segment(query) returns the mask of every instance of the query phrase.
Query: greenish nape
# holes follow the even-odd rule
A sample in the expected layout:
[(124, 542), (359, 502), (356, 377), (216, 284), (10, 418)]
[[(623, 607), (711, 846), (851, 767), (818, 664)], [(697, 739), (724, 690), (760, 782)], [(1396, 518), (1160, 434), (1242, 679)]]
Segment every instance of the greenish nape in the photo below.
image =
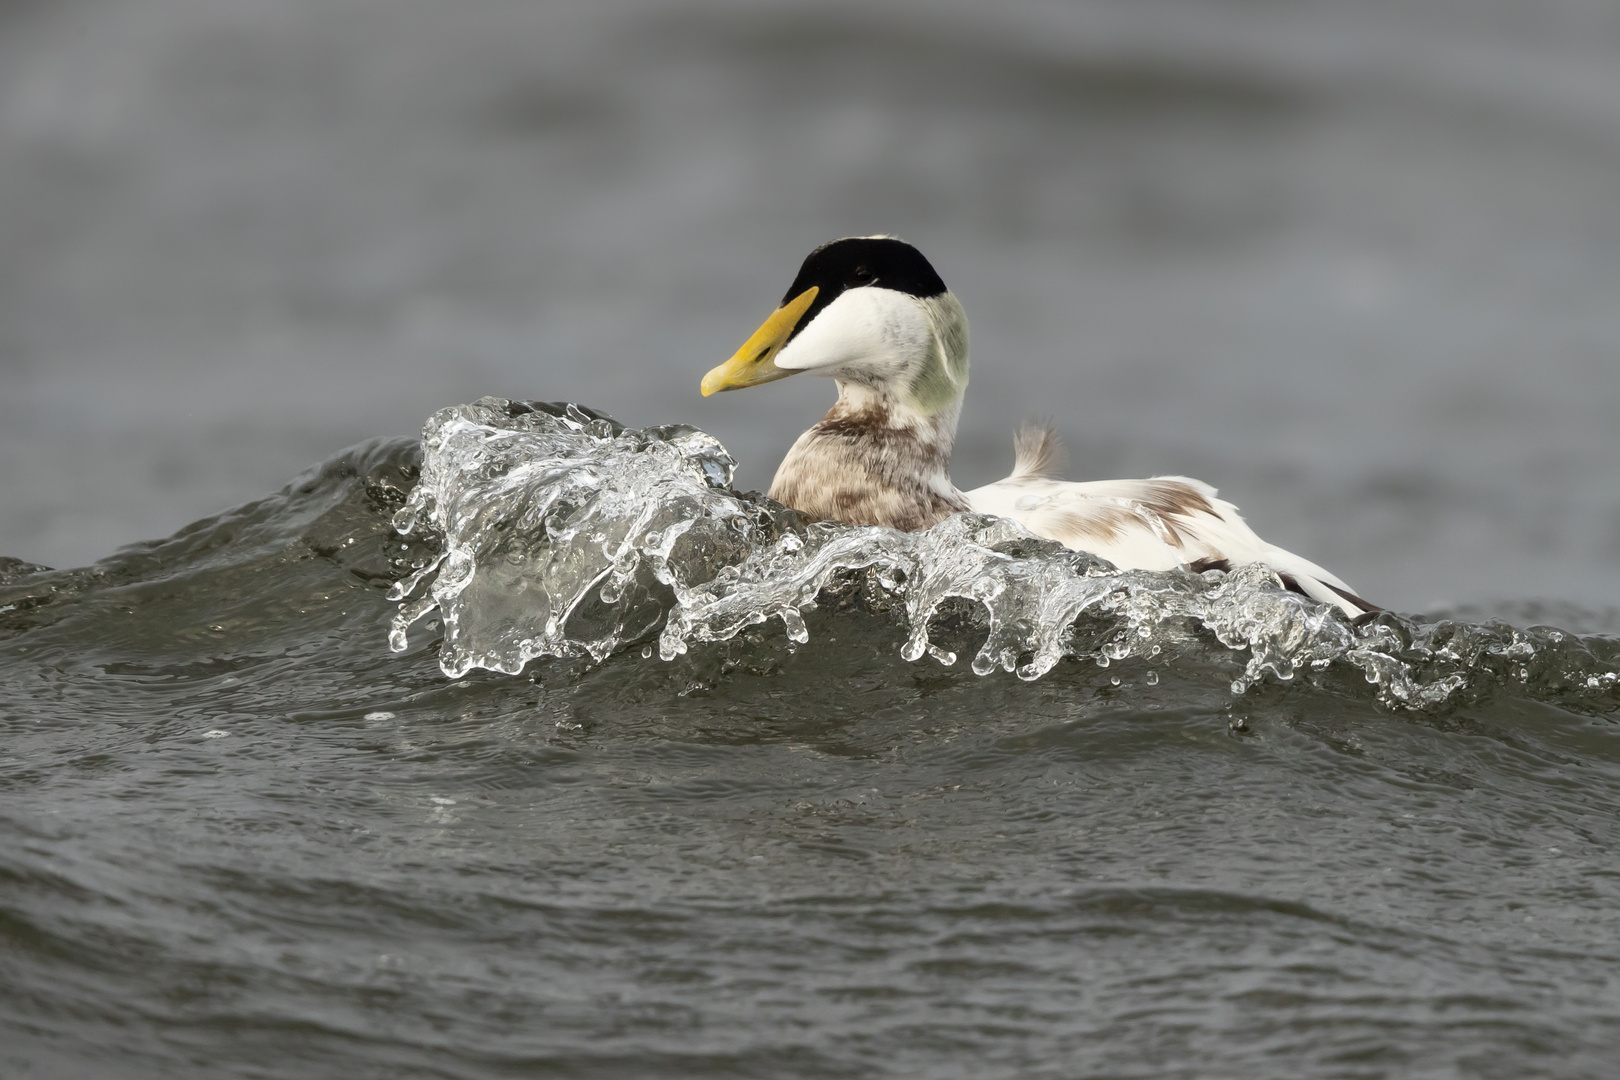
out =
[(959, 306), (953, 303), (948, 307), (941, 305), (928, 313), (936, 332), (925, 360), (910, 382), (911, 398), (920, 411), (932, 414), (960, 400), (964, 394), (968, 383), (968, 346), (966, 321)]

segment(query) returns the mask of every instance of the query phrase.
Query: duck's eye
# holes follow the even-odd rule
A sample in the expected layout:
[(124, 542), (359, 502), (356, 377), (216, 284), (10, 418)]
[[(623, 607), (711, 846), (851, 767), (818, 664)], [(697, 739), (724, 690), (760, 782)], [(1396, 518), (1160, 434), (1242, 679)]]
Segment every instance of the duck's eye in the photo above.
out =
[(868, 267), (862, 265), (855, 268), (852, 272), (851, 279), (854, 284), (861, 285), (869, 284), (874, 280), (874, 276)]

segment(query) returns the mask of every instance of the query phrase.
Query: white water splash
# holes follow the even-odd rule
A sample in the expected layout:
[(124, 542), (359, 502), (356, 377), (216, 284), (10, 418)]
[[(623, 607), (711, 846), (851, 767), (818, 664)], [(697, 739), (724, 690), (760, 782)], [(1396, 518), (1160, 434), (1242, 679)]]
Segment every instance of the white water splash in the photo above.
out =
[[(729, 640), (748, 627), (779, 618), (794, 642), (809, 639), (803, 615), (827, 588), (864, 573), (895, 601), (911, 631), (900, 654), (954, 664), (956, 656), (930, 641), (929, 622), (955, 598), (982, 605), (989, 632), (970, 665), (981, 676), (1000, 670), (1036, 680), (1065, 657), (1087, 658), (1102, 666), (1131, 657), (1156, 657), (1165, 644), (1202, 636), (1247, 656), (1234, 693), (1268, 676), (1280, 680), (1341, 663), (1356, 668), (1388, 704), (1423, 708), (1445, 702), (1480, 672), (1524, 681), (1549, 678), (1582, 694), (1612, 694), (1620, 674), (1556, 632), (1446, 622), (1423, 624), (1385, 615), (1357, 627), (1332, 608), (1284, 590), (1274, 573), (1258, 564), (1223, 573), (1117, 571), (1103, 560), (1036, 538), (1010, 520), (960, 514), (920, 533), (827, 524), (803, 525), (792, 511), (732, 491), (733, 458), (708, 434), (684, 425), (633, 431), (578, 406), (524, 404), (490, 398), (436, 412), (424, 428), (422, 478), (394, 522), (402, 534), (425, 528), (442, 544), (442, 555), (396, 585), (389, 598), (402, 601), (389, 638), (395, 651), (406, 649), (409, 626), (436, 610), (444, 621), (440, 667), (453, 679), (476, 667), (516, 674), (537, 657), (586, 657), (599, 662), (626, 643), (657, 635), (659, 655), (669, 661), (698, 643)], [(1076, 621), (1100, 632), (1077, 644)], [(1550, 676), (1558, 658), (1575, 661)]]
[[(389, 598), (403, 601), (389, 638), (392, 649), (404, 650), (408, 626), (437, 609), (444, 619), (445, 637), (439, 660), (446, 674), (457, 678), (476, 667), (517, 674), (528, 660), (544, 656), (605, 658), (621, 644), (656, 628), (668, 603), (658, 586), (681, 583), (693, 573), (706, 580), (723, 561), (740, 558), (762, 538), (757, 520), (762, 512), (728, 489), (734, 463), (715, 438), (693, 428), (677, 427), (632, 431), (572, 405), (550, 410), (489, 398), (436, 412), (424, 429), (422, 479), (393, 521), (403, 535), (424, 526), (442, 540), (442, 555), (393, 587)], [(406, 601), (426, 581), (426, 593)]]

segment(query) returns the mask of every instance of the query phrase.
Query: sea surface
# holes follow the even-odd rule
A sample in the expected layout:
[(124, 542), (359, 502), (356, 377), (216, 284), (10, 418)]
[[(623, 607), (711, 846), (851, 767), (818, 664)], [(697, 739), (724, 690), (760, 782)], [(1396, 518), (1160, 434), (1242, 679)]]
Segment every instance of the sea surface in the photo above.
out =
[[(1620, 1072), (1620, 99), (1620, 8), (1608, 0), (941, 0), (808, 6), (774, 0), (0, 0), (0, 1078), (969, 1077), (1611, 1077)], [(881, 231), (916, 242), (965, 304), (974, 363), (952, 475), (966, 488), (1006, 475), (1017, 423), (1048, 416), (1068, 442), (1074, 479), (1185, 473), (1217, 485), (1264, 537), (1325, 565), (1389, 612), (1353, 625), (1259, 572), (1124, 574), (987, 518), (958, 517), (922, 535), (811, 526), (753, 494), (832, 393), (811, 377), (703, 400), (696, 384), (768, 315), (813, 245)]]
[(274, 494), (79, 570), (49, 571), (14, 562), (0, 571), (0, 1062), (7, 1076), (484, 1077), (1607, 1076), (1620, 1043), (1620, 640), (1609, 634), (1387, 614), (1352, 624), (1259, 571), (1123, 573), (990, 518), (959, 515), (922, 534), (816, 524), (730, 486), (733, 461), (713, 436), (682, 424), (637, 432), (580, 407), (488, 399), (435, 413), (422, 438), (358, 444)]

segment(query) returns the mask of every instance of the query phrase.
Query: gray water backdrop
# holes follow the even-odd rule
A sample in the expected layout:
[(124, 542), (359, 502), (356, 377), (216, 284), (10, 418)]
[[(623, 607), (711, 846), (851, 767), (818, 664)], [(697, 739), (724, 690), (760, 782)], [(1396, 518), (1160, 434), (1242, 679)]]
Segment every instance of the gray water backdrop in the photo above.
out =
[(16, 0), (0, 5), (0, 553), (57, 566), (81, 564), (267, 491), (346, 444), (377, 434), (412, 435), (433, 409), (486, 394), (582, 401), (633, 424), (691, 421), (718, 435), (741, 461), (740, 483), (763, 487), (789, 441), (826, 407), (831, 387), (809, 378), (705, 402), (696, 381), (758, 325), (812, 245), (838, 235), (892, 231), (922, 246), (969, 309), (975, 364), (955, 472), (966, 486), (1006, 474), (1012, 427), (1025, 416), (1050, 415), (1070, 441), (1076, 478), (1180, 472), (1214, 482), (1266, 536), (1332, 567), (1367, 595), (1403, 611), (1534, 598), (1602, 610), (1620, 602), (1620, 10), (1607, 0), (1033, 3), (416, 2), (412, 0)]

